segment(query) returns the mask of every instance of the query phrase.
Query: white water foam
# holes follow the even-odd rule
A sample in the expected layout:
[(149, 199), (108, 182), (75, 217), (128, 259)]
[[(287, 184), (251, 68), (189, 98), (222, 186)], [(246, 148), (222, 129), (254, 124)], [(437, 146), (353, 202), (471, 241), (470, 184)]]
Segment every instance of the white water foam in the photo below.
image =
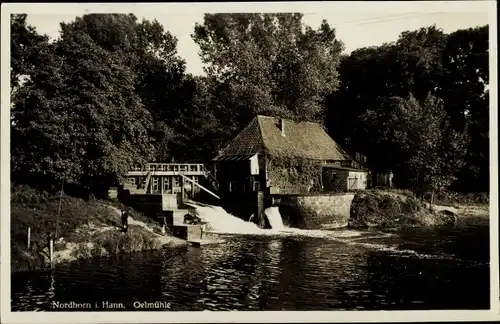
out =
[[(296, 228), (285, 227), (278, 207), (269, 207), (264, 212), (272, 228), (270, 229), (261, 229), (255, 223), (246, 221), (232, 215), (219, 206), (206, 205), (202, 205), (192, 202), (187, 204), (194, 208), (198, 217), (207, 223), (207, 231), (212, 233), (223, 234), (239, 234), (262, 235), (287, 236), (301, 236), (323, 238), (346, 238), (363, 237), (366, 232), (351, 230), (328, 231), (326, 230), (308, 230)], [(388, 235), (381, 233), (380, 237), (385, 237)]]
[(409, 255), (427, 259), (443, 258), (443, 256), (423, 254), (407, 249), (401, 250), (392, 245), (363, 242), (358, 242), (359, 240), (370, 239), (378, 239), (387, 238), (394, 235), (387, 233), (377, 233), (353, 230), (340, 230), (336, 231), (318, 230), (306, 230), (302, 229), (285, 227), (278, 207), (270, 207), (265, 210), (265, 214), (268, 218), (272, 229), (262, 229), (252, 222), (245, 221), (228, 213), (221, 206), (201, 205), (192, 203), (188, 204), (195, 209), (198, 217), (207, 223), (207, 231), (212, 233), (221, 234), (240, 234), (282, 236), (295, 236), (323, 238), (341, 243), (342, 244), (353, 245), (400, 255)]
[(210, 232), (222, 234), (259, 234), (264, 230), (260, 228), (254, 223), (245, 221), (226, 212), (222, 207), (216, 206), (201, 206), (194, 204), (189, 204), (196, 209), (195, 210), (198, 217), (207, 223), (207, 230)]
[(282, 217), (279, 211), (279, 207), (268, 207), (264, 212), (266, 216), (269, 221), (271, 228), (276, 231), (281, 231), (285, 229), (285, 227), (283, 223)]

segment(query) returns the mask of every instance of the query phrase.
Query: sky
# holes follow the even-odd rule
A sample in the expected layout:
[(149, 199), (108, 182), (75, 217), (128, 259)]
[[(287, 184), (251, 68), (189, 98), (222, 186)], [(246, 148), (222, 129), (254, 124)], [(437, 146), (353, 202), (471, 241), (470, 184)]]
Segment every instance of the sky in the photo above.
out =
[(105, 5), (89, 4), (31, 4), (25, 7), (24, 12), (28, 13), (28, 23), (36, 27), (39, 32), (57, 39), (59, 32), (59, 23), (71, 21), (85, 13), (102, 12), (114, 12), (133, 13), (141, 19), (158, 20), (166, 30), (178, 38), (178, 53), (186, 62), (187, 72), (197, 75), (203, 74), (203, 66), (198, 53), (199, 49), (190, 36), (194, 29), (195, 23), (202, 23), (204, 13), (211, 12), (302, 12), (304, 15), (303, 22), (316, 29), (324, 18), (336, 30), (337, 36), (344, 44), (347, 53), (358, 48), (378, 45), (396, 40), (401, 32), (429, 26), (434, 24), (446, 33), (450, 33), (456, 30), (488, 24), (494, 14), (486, 1), (461, 2), (424, 2), (412, 1), (410, 2), (309, 2), (244, 4), (240, 3), (205, 3), (197, 4), (191, 3), (151, 4), (109, 4)]

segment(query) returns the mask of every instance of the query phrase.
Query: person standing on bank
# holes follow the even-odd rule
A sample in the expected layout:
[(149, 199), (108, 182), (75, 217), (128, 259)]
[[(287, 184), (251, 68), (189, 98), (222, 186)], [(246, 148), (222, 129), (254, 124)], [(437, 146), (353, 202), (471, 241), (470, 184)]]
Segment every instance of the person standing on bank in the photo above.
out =
[(122, 211), (122, 224), (123, 232), (126, 233), (128, 229), (128, 209), (124, 209), (126, 210)]

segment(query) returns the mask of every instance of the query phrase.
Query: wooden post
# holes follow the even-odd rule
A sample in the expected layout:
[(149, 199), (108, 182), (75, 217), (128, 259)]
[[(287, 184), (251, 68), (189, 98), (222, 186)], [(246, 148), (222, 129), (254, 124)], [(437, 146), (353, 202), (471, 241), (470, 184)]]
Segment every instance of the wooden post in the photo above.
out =
[(185, 181), (184, 177), (181, 176), (181, 203), (184, 203), (185, 199)]
[(255, 217), (256, 215), (255, 219), (257, 220), (257, 224), (261, 224), (264, 211), (264, 192), (262, 191), (258, 191), (257, 194), (256, 208)]
[(30, 244), (31, 232), (31, 227), (28, 227), (27, 243), (28, 250), (30, 248)]
[(52, 267), (53, 263), (53, 239), (51, 236), (49, 243), (49, 250), (50, 264)]

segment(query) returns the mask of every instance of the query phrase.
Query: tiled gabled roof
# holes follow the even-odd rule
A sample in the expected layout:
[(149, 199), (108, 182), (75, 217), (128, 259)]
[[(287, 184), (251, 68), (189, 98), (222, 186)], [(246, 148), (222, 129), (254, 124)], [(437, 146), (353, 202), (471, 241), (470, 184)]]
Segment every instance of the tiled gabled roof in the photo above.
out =
[(282, 135), (281, 131), (278, 127), (279, 118), (258, 115), (223, 149), (215, 160), (227, 159), (228, 156), (252, 155), (258, 153), (267, 153), (271, 155), (278, 156), (303, 157), (318, 160), (334, 160), (338, 161), (351, 160), (347, 153), (329, 136), (319, 124), (310, 122), (297, 122), (290, 120), (283, 120), (285, 137)]

